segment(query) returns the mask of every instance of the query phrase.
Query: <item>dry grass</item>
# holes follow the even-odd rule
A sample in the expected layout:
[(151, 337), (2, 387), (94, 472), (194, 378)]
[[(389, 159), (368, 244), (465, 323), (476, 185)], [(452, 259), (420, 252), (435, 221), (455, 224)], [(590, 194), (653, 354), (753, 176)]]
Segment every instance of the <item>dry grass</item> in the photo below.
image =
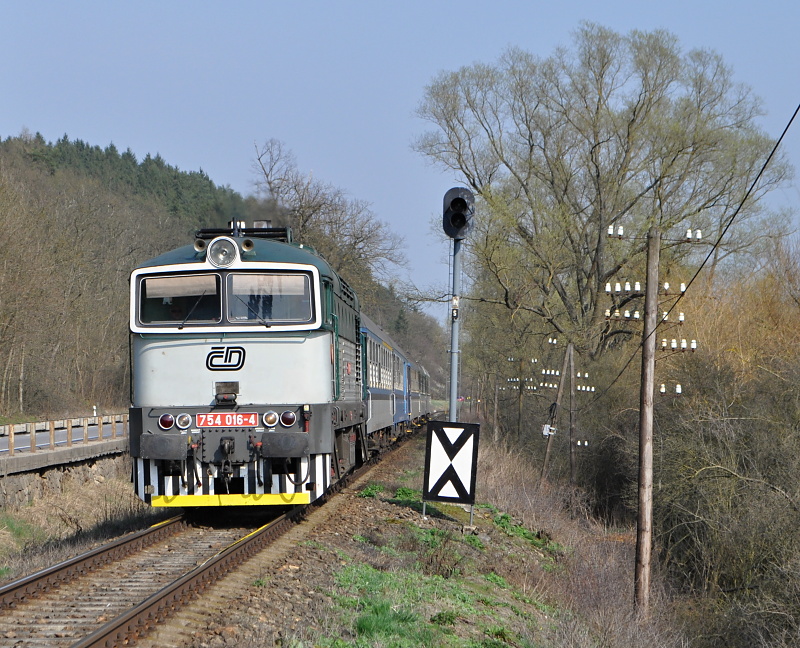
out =
[(120, 459), (99, 462), (93, 467), (59, 474), (44, 497), (38, 498), (26, 505), (0, 508), (0, 581), (10, 580), (31, 573), (82, 552), (107, 539), (147, 526), (164, 515), (148, 508), (133, 495), (129, 479), (127, 461)]
[(480, 452), (477, 495), (480, 501), (489, 501), (500, 507), (522, 525), (552, 539), (564, 548), (556, 570), (532, 569), (512, 577), (522, 591), (534, 591), (563, 612), (550, 627), (549, 639), (555, 646), (584, 647), (669, 648), (689, 645), (687, 638), (674, 628), (660, 583), (655, 579), (651, 595), (651, 617), (645, 620), (638, 618), (633, 606), (633, 582), (635, 547), (635, 528), (608, 529), (591, 518), (581, 493), (568, 487), (551, 484), (538, 485), (539, 472), (517, 452), (485, 443)]

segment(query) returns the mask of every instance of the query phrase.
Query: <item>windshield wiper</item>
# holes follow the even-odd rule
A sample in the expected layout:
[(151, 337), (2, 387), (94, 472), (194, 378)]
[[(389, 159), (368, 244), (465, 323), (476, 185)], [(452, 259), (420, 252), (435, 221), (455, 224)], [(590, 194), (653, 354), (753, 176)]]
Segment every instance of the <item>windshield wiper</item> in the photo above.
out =
[(236, 294), (237, 299), (252, 313), (259, 322), (267, 328), (271, 328), (271, 324), (269, 323), (255, 310), (244, 300), (242, 299), (240, 295)]
[(184, 326), (206, 293), (204, 290), (203, 292), (198, 298), (189, 311), (184, 319), (178, 327), (178, 330), (182, 330)]

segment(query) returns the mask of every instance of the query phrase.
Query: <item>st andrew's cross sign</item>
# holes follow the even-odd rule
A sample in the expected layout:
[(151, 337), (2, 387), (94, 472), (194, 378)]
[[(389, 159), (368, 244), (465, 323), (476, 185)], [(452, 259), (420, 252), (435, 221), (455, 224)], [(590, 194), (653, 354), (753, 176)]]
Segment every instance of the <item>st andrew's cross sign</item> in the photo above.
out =
[(428, 424), (423, 495), (423, 500), (448, 502), (474, 505), (478, 454), (479, 424), (431, 421)]

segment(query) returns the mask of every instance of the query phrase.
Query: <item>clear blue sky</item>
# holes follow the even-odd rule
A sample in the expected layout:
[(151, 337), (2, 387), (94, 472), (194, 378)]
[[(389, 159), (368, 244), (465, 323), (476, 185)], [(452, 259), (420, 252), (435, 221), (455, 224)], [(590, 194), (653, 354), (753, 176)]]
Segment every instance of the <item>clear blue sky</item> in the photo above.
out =
[[(156, 153), (181, 170), (204, 170), (215, 183), (251, 194), (255, 145), (276, 137), (295, 153), (299, 168), (370, 203), (374, 212), (405, 238), (412, 279), (422, 287), (447, 284), (447, 244), (430, 223), (440, 219), (442, 195), (458, 180), (431, 167), (409, 145), (428, 126), (413, 114), (434, 74), (476, 62), (494, 62), (510, 44), (546, 57), (559, 45), (567, 45), (580, 20), (592, 20), (619, 32), (664, 28), (676, 34), (685, 49), (700, 47), (717, 50), (734, 69), (737, 80), (750, 85), (765, 102), (764, 130), (777, 138), (800, 100), (800, 3), (778, 0), (706, 0), (659, 2), (611, 0), (514, 1), (436, 0), (291, 1), (181, 2), (139, 0), (135, 2), (0, 0), (0, 138), (17, 135), (25, 128), (53, 141), (64, 135), (103, 147), (112, 142), (121, 150), (130, 148), (139, 158)], [(800, 121), (784, 143), (794, 167), (800, 166)], [(794, 186), (777, 197), (787, 205), (800, 203), (800, 193)]]

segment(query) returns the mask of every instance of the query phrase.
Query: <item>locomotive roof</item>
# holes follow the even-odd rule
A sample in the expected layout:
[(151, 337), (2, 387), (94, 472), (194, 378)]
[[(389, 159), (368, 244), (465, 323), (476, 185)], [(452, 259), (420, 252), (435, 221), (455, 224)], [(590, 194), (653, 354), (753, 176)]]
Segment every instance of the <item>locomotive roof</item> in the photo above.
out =
[[(300, 244), (286, 243), (274, 240), (252, 238), (253, 249), (245, 253), (240, 253), (245, 268), (247, 262), (265, 262), (314, 265), (319, 271), (321, 276), (333, 281), (337, 290), (339, 286), (339, 278), (337, 274), (329, 264), (311, 248)], [(206, 255), (205, 251), (198, 252), (193, 245), (186, 245), (167, 252), (140, 264), (137, 268), (147, 268), (168, 265), (192, 264), (204, 261)], [(240, 243), (245, 237), (237, 237), (227, 236)], [(242, 265), (237, 265), (237, 269), (241, 269)]]

